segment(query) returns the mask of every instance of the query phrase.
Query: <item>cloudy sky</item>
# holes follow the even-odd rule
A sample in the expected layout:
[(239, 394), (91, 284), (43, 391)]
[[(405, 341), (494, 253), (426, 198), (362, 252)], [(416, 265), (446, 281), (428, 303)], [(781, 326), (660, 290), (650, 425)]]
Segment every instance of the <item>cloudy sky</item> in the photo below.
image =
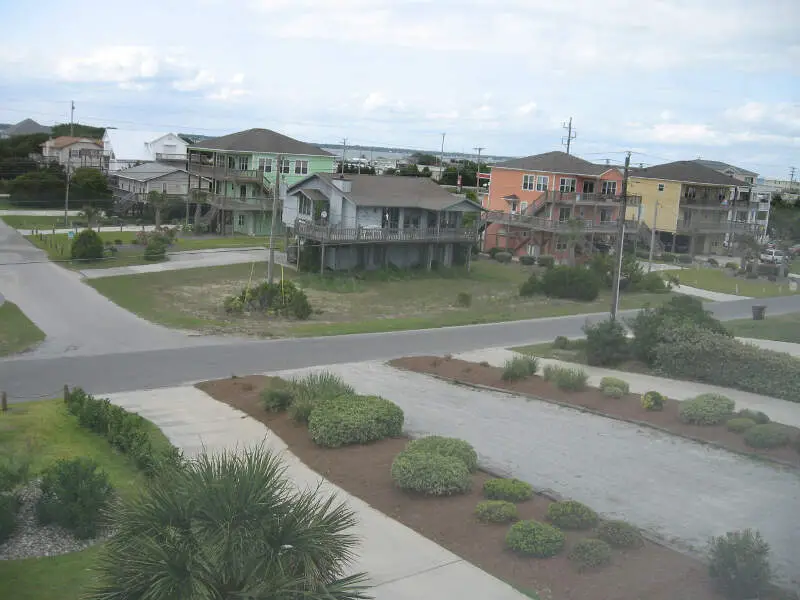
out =
[(254, 127), (272, 128), (308, 141), (331, 143), (348, 137), (348, 143), (438, 149), (444, 131), (446, 151), (468, 151), (483, 145), (485, 155), (527, 155), (561, 148), (562, 122), (572, 116), (577, 132), (573, 152), (591, 160), (621, 160), (623, 150), (634, 150), (633, 162), (649, 164), (699, 156), (731, 162), (769, 176), (788, 177), (789, 166), (800, 166), (800, 5), (798, 0), (399, 0), (141, 0), (123, 3), (88, 0), (37, 0), (35, 11), (27, 3), (0, 0), (4, 37), (0, 53), (0, 122), (15, 122), (29, 116), (45, 124), (68, 120), (70, 99), (76, 101), (76, 121), (129, 129), (174, 130), (214, 135)]

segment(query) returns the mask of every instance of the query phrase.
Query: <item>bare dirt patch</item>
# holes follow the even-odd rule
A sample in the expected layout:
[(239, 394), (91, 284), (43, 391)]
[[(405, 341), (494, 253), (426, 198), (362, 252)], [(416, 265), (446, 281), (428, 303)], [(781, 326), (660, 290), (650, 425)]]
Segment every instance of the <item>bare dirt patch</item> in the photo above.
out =
[[(215, 398), (240, 410), (265, 424), (288, 445), (290, 451), (311, 468), (350, 493), (493, 575), (527, 591), (548, 591), (557, 600), (717, 600), (705, 567), (697, 561), (648, 541), (640, 550), (614, 551), (612, 564), (602, 570), (579, 573), (566, 557), (569, 549), (578, 539), (591, 536), (591, 532), (567, 532), (567, 550), (558, 556), (547, 560), (523, 558), (505, 549), (504, 541), (508, 526), (479, 524), (474, 517), (475, 506), (483, 500), (482, 485), (491, 475), (480, 471), (474, 475), (472, 492), (464, 495), (445, 498), (425, 498), (405, 493), (394, 486), (390, 476), (391, 462), (407, 443), (405, 438), (384, 440), (374, 444), (333, 449), (321, 448), (312, 442), (305, 427), (292, 422), (286, 414), (267, 413), (259, 404), (260, 391), (277, 380), (261, 375), (200, 383), (196, 386)], [(550, 500), (543, 496), (536, 496), (531, 500), (518, 505), (520, 519), (543, 520)]]
[[(669, 398), (662, 411), (647, 411), (641, 405), (641, 397), (637, 394), (628, 394), (618, 399), (606, 397), (599, 389), (589, 388), (580, 392), (565, 391), (538, 376), (532, 376), (516, 382), (503, 381), (501, 376), (504, 369), (461, 360), (427, 356), (399, 358), (390, 362), (392, 366), (417, 372), (434, 375), (454, 381), (500, 389), (546, 401), (552, 401), (590, 410), (618, 419), (652, 425), (670, 433), (717, 445), (730, 450), (775, 460), (800, 468), (800, 454), (790, 446), (771, 449), (754, 449), (745, 443), (742, 434), (728, 431), (724, 424), (713, 426), (702, 426), (683, 423), (678, 418), (680, 402)], [(800, 435), (800, 429), (786, 426), (793, 440)]]

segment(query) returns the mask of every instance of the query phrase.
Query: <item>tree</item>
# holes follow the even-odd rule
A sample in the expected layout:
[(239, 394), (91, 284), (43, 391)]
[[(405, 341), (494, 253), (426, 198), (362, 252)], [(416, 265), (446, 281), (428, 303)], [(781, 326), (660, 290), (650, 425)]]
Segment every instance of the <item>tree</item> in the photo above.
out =
[(88, 597), (99, 600), (178, 600), (247, 598), (251, 600), (351, 600), (367, 598), (366, 574), (344, 575), (354, 554), (358, 538), (349, 531), (357, 523), (353, 511), (343, 503), (337, 504), (334, 497), (323, 497), (319, 489), (297, 491), (277, 456), (259, 447), (238, 453), (204, 454), (148, 482), (138, 498), (119, 502), (111, 514), (111, 527), (117, 533), (108, 540), (98, 568), (98, 583)]
[(97, 169), (86, 167), (76, 168), (72, 175), (70, 183), (70, 197), (77, 202), (83, 202), (84, 205), (93, 207), (99, 209), (106, 209), (111, 207), (112, 192), (109, 187), (107, 178)]
[(575, 252), (576, 247), (579, 245), (584, 235), (584, 220), (573, 218), (568, 221), (568, 229), (565, 235), (567, 240), (568, 256), (568, 262), (570, 266), (575, 266), (576, 261)]
[[(51, 130), (53, 137), (64, 136), (68, 136), (72, 135), (76, 137), (85, 137), (95, 139), (99, 139), (103, 138), (106, 128), (74, 123), (72, 126), (68, 123), (64, 123), (53, 126)], [(72, 133), (70, 133), (71, 127), (72, 129)]]
[(102, 239), (98, 233), (90, 229), (84, 229), (75, 238), (71, 245), (71, 258), (74, 260), (98, 260), (103, 258), (104, 251), (104, 247)]
[(8, 192), (11, 196), (11, 203), (28, 208), (63, 208), (66, 182), (63, 172), (60, 168), (47, 168), (23, 174), (8, 182), (7, 186)]
[(416, 164), (409, 164), (405, 165), (402, 165), (397, 173), (402, 176), (407, 176), (418, 177), (420, 176), (420, 172)]
[(0, 157), (5, 158), (27, 158), (32, 154), (41, 154), (41, 145), (49, 139), (51, 135), (44, 133), (34, 134), (15, 136), (11, 138), (0, 140)]
[(418, 165), (427, 166), (437, 165), (439, 161), (437, 157), (432, 154), (427, 153), (415, 152), (409, 158), (409, 160)]
[(154, 215), (155, 225), (157, 228), (161, 226), (161, 221), (162, 211), (168, 209), (172, 204), (172, 198), (165, 192), (159, 192), (154, 190), (148, 193), (148, 202), (152, 207), (154, 211)]
[(421, 170), (420, 175), (422, 177), (431, 177), (432, 173), (429, 167), (427, 166), (426, 166)]

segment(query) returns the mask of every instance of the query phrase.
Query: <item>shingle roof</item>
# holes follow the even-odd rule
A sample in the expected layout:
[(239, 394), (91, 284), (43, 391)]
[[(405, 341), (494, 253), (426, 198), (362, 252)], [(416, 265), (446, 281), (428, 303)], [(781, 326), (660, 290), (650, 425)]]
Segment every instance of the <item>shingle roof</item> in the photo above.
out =
[[(347, 175), (345, 179), (352, 182), (351, 192), (344, 195), (358, 206), (396, 207), (421, 208), (431, 210), (443, 210), (451, 206), (465, 202), (472, 204), (476, 210), (481, 210), (478, 204), (449, 192), (428, 178), (418, 177), (359, 175)], [(304, 183), (316, 177), (330, 185), (339, 175), (318, 173), (296, 184), (289, 189), (289, 194), (300, 189)]]
[(647, 179), (654, 179), (711, 185), (740, 186), (742, 182), (736, 179), (718, 172), (693, 160), (679, 161), (638, 169), (631, 169), (630, 176)]
[(511, 160), (495, 164), (492, 168), (500, 168), (573, 175), (596, 176), (616, 167), (606, 165), (599, 165), (560, 151), (553, 151), (545, 153)]
[(49, 141), (49, 146), (56, 149), (64, 148), (73, 144), (80, 142), (92, 143), (101, 147), (102, 147), (102, 142), (90, 138), (69, 136), (59, 136)]
[(121, 170), (116, 173), (118, 177), (143, 182), (177, 172), (186, 172), (186, 170), (155, 162), (149, 162), (137, 166), (131, 167)]
[(10, 137), (20, 135), (26, 135), (40, 133), (50, 133), (52, 128), (42, 125), (29, 118), (11, 126), (6, 130), (6, 134)]
[(192, 148), (218, 150), (250, 152), (276, 153), (291, 155), (331, 156), (331, 154), (314, 145), (294, 139), (274, 131), (266, 129), (255, 128), (219, 137), (203, 140), (191, 146)]
[(695, 159), (695, 162), (718, 171), (724, 171), (730, 169), (732, 169), (744, 175), (756, 177), (758, 174), (754, 172), (719, 161), (700, 159)]

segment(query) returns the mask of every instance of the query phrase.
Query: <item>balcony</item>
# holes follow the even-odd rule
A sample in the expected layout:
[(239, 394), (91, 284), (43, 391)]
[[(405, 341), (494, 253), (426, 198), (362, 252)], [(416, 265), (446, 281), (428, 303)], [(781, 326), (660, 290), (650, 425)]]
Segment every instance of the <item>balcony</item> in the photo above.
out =
[[(622, 199), (620, 195), (597, 193), (565, 192), (552, 191), (546, 192), (547, 202), (575, 204), (592, 204), (596, 205), (615, 204), (621, 203)], [(627, 205), (634, 206), (641, 204), (641, 196), (635, 195), (627, 195)]]
[(265, 196), (227, 196), (219, 194), (207, 193), (205, 196), (205, 202), (224, 210), (255, 211), (272, 211), (272, 198)]
[[(571, 232), (575, 226), (571, 224), (576, 221), (582, 224), (582, 231), (589, 233), (616, 233), (618, 226), (617, 220), (597, 222), (590, 220), (582, 220), (564, 221), (530, 216), (526, 214), (511, 213), (499, 211), (490, 211), (484, 214), (484, 220), (490, 223), (497, 223), (509, 226), (515, 226), (533, 230), (561, 233)], [(635, 222), (628, 222), (629, 228), (637, 226)]]
[(316, 224), (305, 221), (297, 221), (295, 226), (297, 235), (326, 244), (357, 244), (380, 243), (474, 243), (478, 241), (478, 233), (476, 228), (380, 228), (346, 227), (323, 225)]
[(185, 162), (187, 159), (187, 155), (178, 153), (156, 153), (155, 157), (156, 161), (180, 161)]
[(737, 221), (729, 221), (725, 220), (721, 221), (699, 220), (692, 221), (682, 220), (677, 222), (676, 232), (680, 234), (711, 234), (716, 233), (720, 234), (731, 233), (745, 233), (752, 234), (757, 232), (757, 226), (753, 223), (749, 223)]
[(249, 169), (245, 170), (236, 168), (231, 168), (224, 165), (215, 165), (204, 162), (195, 161), (194, 158), (188, 162), (188, 169), (190, 174), (208, 178), (245, 183), (263, 183), (264, 169)]

